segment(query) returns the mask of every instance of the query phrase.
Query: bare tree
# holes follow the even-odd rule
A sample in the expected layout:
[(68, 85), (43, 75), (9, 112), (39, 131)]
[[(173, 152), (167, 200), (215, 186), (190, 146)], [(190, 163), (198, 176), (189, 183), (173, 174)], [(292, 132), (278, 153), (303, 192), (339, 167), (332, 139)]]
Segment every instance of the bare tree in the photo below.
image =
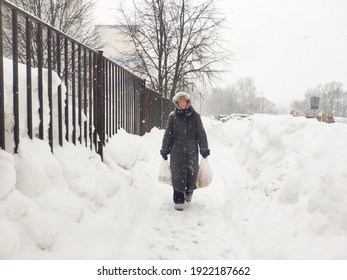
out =
[(79, 39), (83, 44), (92, 45), (94, 38), (93, 39), (92, 18), (91, 13), (95, 5), (95, 0), (19, 0), (12, 0), (11, 2), (33, 15), (34, 15), (47, 23), (74, 38)]
[(239, 105), (238, 102), (237, 93), (235, 90), (235, 86), (229, 86), (225, 88), (218, 87), (212, 89), (211, 92), (205, 101), (205, 106), (203, 107), (206, 107), (207, 114), (212, 115), (228, 115), (232, 113), (235, 113)]
[(263, 96), (260, 97), (261, 94), (257, 93), (254, 80), (249, 77), (241, 78), (231, 85), (227, 87), (223, 88), (214, 88), (211, 93), (206, 102), (206, 108), (208, 108), (208, 113), (214, 115), (221, 115), (219, 114), (228, 115), (234, 113), (250, 114), (259, 113), (277, 113), (278, 110), (274, 104)]
[(327, 84), (321, 84), (312, 89), (307, 89), (304, 100), (300, 101), (296, 101), (292, 103), (292, 108), (297, 111), (303, 114), (311, 112), (310, 105), (310, 98), (315, 96), (320, 98), (318, 114), (325, 113), (329, 114), (332, 113), (336, 116), (346, 117), (347, 93), (343, 89), (343, 85), (339, 82), (334, 81)]
[[(56, 28), (78, 41), (94, 48), (98, 41), (95, 35), (93, 29), (91, 13), (95, 4), (94, 0), (87, 0), (83, 1), (77, 0), (12, 0), (11, 2), (29, 13), (39, 18), (43, 21)], [(27, 41), (26, 33), (29, 31), (25, 29), (26, 24), (24, 17), (19, 17), (18, 20), (19, 61), (25, 63), (25, 56)], [(10, 57), (12, 45), (12, 35), (11, 33), (12, 17), (11, 11), (4, 13), (4, 44), (5, 52)], [(33, 23), (29, 23), (31, 26), (31, 38), (36, 38), (38, 35), (38, 28)], [(47, 40), (44, 39), (48, 36), (47, 35), (45, 32), (40, 35), (43, 41), (42, 51), (45, 53), (47, 49)], [(35, 40), (32, 40), (31, 44), (31, 48), (36, 54), (38, 51), (38, 46)], [(32, 59), (32, 66), (37, 66), (37, 57), (33, 56)], [(46, 66), (45, 62), (44, 60), (43, 65)], [(63, 45), (63, 41), (59, 44)]]
[(149, 86), (160, 93), (165, 97), (170, 98), (179, 90), (193, 89), (198, 82), (209, 82), (214, 79), (220, 71), (217, 67), (218, 62), (227, 61), (231, 53), (222, 48), (220, 34), (224, 20), (218, 12), (214, 4), (215, 0), (208, 0), (195, 6), (188, 0), (143, 0), (138, 5), (133, 0), (134, 12), (131, 16), (123, 6), (119, 7), (123, 18), (123, 29), (125, 36), (129, 38), (133, 47), (127, 51), (119, 50), (123, 57), (123, 63), (137, 74), (149, 80)]

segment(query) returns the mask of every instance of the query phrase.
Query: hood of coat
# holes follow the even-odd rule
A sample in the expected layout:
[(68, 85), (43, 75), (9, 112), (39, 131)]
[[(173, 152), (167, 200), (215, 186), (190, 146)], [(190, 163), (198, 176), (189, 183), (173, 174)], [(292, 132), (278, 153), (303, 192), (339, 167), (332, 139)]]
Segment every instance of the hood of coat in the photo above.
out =
[(178, 106), (178, 101), (181, 100), (186, 100), (187, 102), (187, 108), (189, 108), (191, 104), (191, 99), (190, 95), (184, 92), (179, 92), (177, 93), (176, 93), (174, 97), (173, 96), (172, 100), (176, 108), (180, 109), (179, 104)]

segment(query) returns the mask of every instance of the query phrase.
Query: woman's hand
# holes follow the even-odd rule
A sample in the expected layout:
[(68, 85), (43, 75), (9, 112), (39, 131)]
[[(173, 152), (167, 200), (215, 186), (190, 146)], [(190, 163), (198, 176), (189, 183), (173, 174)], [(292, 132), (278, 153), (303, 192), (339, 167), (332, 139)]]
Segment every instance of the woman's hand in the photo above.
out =
[(161, 149), (160, 152), (161, 155), (164, 160), (167, 160), (168, 158), (168, 154), (170, 154), (170, 150), (168, 149)]
[(200, 153), (203, 158), (205, 158), (209, 156), (210, 154), (210, 149), (206, 148), (204, 149), (200, 149)]

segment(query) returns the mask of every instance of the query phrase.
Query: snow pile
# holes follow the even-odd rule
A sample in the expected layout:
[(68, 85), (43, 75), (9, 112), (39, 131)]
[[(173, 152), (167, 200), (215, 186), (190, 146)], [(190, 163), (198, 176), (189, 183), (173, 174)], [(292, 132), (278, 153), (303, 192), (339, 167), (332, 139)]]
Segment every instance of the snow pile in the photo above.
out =
[[(245, 251), (242, 257), (251, 258), (292, 258), (296, 259), (337, 258), (346, 258), (347, 240), (347, 169), (345, 163), (347, 156), (347, 127), (343, 124), (328, 124), (309, 119), (286, 116), (255, 115), (252, 120), (230, 121), (221, 126), (215, 127), (212, 132), (215, 138), (224, 145), (226, 149), (218, 149), (222, 152), (214, 164), (222, 168), (227, 161), (234, 161), (223, 178), (229, 178), (225, 185), (231, 189), (225, 207), (231, 221), (231, 230), (238, 234), (240, 250)], [(228, 148), (231, 153), (225, 153)]]
[(0, 222), (1, 226), (0, 259), (211, 259), (347, 259), (347, 170), (343, 162), (346, 156), (347, 127), (343, 124), (327, 124), (308, 119), (283, 116), (256, 115), (249, 119), (233, 120), (223, 123), (204, 118), (211, 149), (210, 161), (214, 172), (214, 180), (210, 187), (195, 192), (192, 203), (186, 205), (183, 213), (173, 210), (171, 188), (156, 182), (160, 163), (159, 151), (163, 132), (156, 129), (142, 137), (130, 135), (122, 131), (110, 140), (105, 149), (105, 159), (102, 163), (98, 155), (83, 147), (65, 143), (63, 148), (56, 147), (54, 155), (50, 153), (49, 145), (43, 141), (22, 139), (18, 155), (0, 151)]
[[(104, 150), (104, 161), (94, 152), (79, 144), (75, 145), (65, 142), (63, 147), (55, 146), (52, 155), (48, 143), (37, 139), (29, 140), (26, 135), (25, 80), (20, 80), (20, 143), (17, 155), (11, 154), (13, 142), (12, 83), (10, 77), (11, 62), (5, 59), (5, 91), (6, 151), (0, 150), (0, 259), (217, 259), (347, 259), (347, 168), (345, 162), (347, 155), (347, 126), (342, 123), (327, 124), (303, 117), (260, 115), (250, 116), (246, 118), (231, 118), (224, 122), (203, 118), (211, 150), (210, 162), (214, 176), (212, 184), (207, 188), (195, 191), (192, 202), (185, 205), (183, 212), (175, 211), (172, 202), (172, 188), (157, 181), (161, 159), (159, 152), (164, 131), (156, 129), (142, 137), (127, 134), (122, 130), (109, 140)], [(37, 111), (37, 85), (33, 85), (33, 113)], [(35, 135), (38, 128), (38, 116), (34, 113), (34, 127)], [(47, 122), (49, 111), (45, 100), (44, 118)], [(20, 77), (25, 77), (24, 66), (20, 65)], [(60, 83), (59, 78), (54, 76), (56, 87)], [(36, 78), (37, 71), (33, 71), (33, 82)]]

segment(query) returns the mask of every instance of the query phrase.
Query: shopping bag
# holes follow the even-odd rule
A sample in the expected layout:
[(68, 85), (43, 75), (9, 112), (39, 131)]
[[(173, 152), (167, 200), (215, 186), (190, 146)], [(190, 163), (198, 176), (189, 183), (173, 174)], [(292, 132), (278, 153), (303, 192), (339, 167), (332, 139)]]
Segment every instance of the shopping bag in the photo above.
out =
[(163, 183), (164, 184), (172, 185), (172, 175), (170, 165), (168, 160), (163, 160), (161, 163), (159, 173), (159, 182)]
[(202, 158), (200, 162), (197, 178), (196, 183), (196, 187), (199, 188), (203, 188), (209, 186), (212, 181), (213, 175), (213, 173), (207, 158)]

